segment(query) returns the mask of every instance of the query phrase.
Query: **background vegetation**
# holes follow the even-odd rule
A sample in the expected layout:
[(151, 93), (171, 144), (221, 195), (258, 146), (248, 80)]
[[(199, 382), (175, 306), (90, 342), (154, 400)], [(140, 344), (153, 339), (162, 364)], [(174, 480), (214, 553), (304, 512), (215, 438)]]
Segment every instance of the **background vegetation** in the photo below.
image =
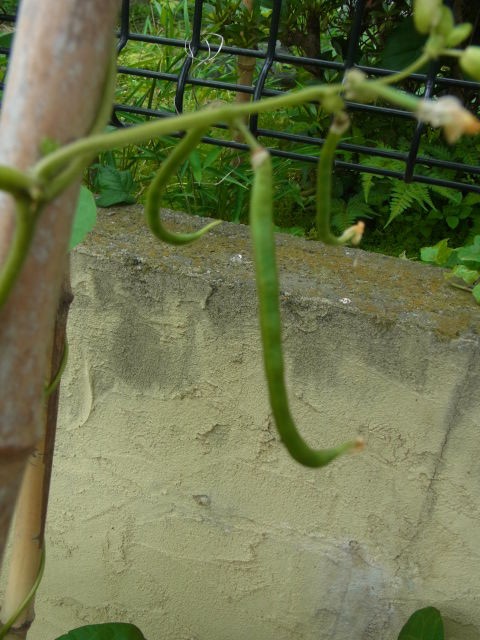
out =
[[(368, 224), (362, 248), (418, 259), (421, 248), (449, 237), (451, 247), (470, 243), (480, 232), (480, 195), (415, 182), (408, 184), (400, 180), (338, 168), (334, 176), (333, 225), (339, 233), (360, 217)], [(168, 207), (195, 214), (237, 222), (247, 222), (248, 196), (252, 176), (245, 152), (202, 143), (183, 166), (168, 187), (163, 204)], [(349, 55), (349, 38), (356, 2), (331, 0), (284, 0), (278, 44), (285, 52), (342, 64)], [(424, 39), (415, 33), (411, 19), (411, 0), (390, 1), (371, 0), (364, 14), (359, 45), (352, 58), (357, 64), (392, 69), (399, 69), (419, 55)], [(176, 140), (165, 138), (152, 143), (102, 155), (86, 176), (88, 184), (97, 194), (100, 207), (143, 200), (145, 189)], [(204, 3), (203, 19), (204, 38), (217, 46), (222, 38), (226, 45), (266, 49), (272, 0), (250, 3), (246, 0), (213, 0)], [(275, 157), (276, 198), (275, 211), (277, 228), (308, 237), (314, 223), (315, 164)], [(192, 0), (152, 0), (131, 3), (131, 31), (182, 40), (191, 36), (193, 4)], [(352, 127), (344, 140), (371, 147), (408, 153), (415, 126), (414, 120), (399, 121), (388, 116), (354, 111)], [(151, 80), (123, 73), (119, 74), (117, 103), (174, 113), (175, 81)], [(120, 66), (177, 75), (186, 56), (183, 48), (129, 40), (119, 57)], [(258, 122), (260, 128), (323, 138), (329, 124), (329, 116), (312, 105), (283, 112), (263, 115)], [(306, 86), (314, 82), (340, 82), (342, 70), (275, 63), (266, 85), (270, 89), (286, 89)], [(421, 156), (477, 165), (480, 152), (480, 141), (469, 137), (448, 148), (437, 131), (424, 131), (419, 152)], [(199, 52), (190, 71), (197, 78), (237, 83), (240, 72), (236, 56)], [(187, 85), (183, 110), (195, 110), (215, 100), (234, 100), (239, 98), (231, 91)], [(375, 156), (367, 157), (344, 148), (337, 153), (338, 160), (403, 172), (406, 165), (400, 160)], [(455, 2), (456, 20), (478, 22), (475, 3)], [(421, 170), (424, 176), (454, 180), (465, 177), (459, 171), (425, 167)], [(311, 147), (282, 140), (274, 142), (278, 150), (291, 150), (301, 154), (311, 154)], [(439, 64), (439, 75), (457, 78), (463, 77), (457, 66), (449, 60)], [(478, 109), (478, 93), (459, 89), (458, 95), (474, 112)], [(145, 119), (125, 112), (120, 117), (126, 125)], [(424, 91), (411, 80), (404, 84), (410, 91)], [(3, 11), (12, 10), (17, 1), (9, 0), (2, 5)], [(224, 132), (217, 128), (214, 136), (222, 139)], [(476, 175), (466, 176), (467, 182), (475, 183)], [(472, 41), (478, 43), (478, 30), (472, 34)], [(257, 61), (254, 78), (263, 61)]]

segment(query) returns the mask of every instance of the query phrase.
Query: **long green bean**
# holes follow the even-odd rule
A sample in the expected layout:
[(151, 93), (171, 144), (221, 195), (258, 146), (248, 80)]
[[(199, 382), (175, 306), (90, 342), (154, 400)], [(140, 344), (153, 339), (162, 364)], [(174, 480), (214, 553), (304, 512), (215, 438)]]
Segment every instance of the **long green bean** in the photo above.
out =
[(304, 466), (313, 467), (323, 467), (340, 455), (361, 446), (361, 440), (347, 442), (336, 447), (325, 449), (313, 449), (307, 444), (298, 431), (290, 411), (285, 383), (284, 366), (282, 349), (281, 324), (279, 301), (279, 292), (273, 224), (273, 175), (270, 155), (266, 149), (255, 147), (251, 159), (254, 170), (254, 177), (250, 205), (250, 221), (254, 252), (264, 364), (272, 413), (281, 439), (292, 457)]
[(198, 239), (222, 221), (218, 220), (208, 224), (200, 230), (190, 233), (177, 233), (167, 230), (162, 223), (159, 212), (161, 199), (169, 179), (173, 174), (200, 142), (205, 130), (196, 128), (188, 131), (162, 164), (158, 172), (154, 178), (148, 190), (146, 199), (145, 210), (146, 219), (152, 233), (161, 240), (174, 245), (182, 245), (190, 243)]
[(339, 237), (332, 234), (330, 228), (331, 206), (332, 174), (334, 166), (334, 154), (343, 134), (349, 126), (349, 118), (345, 113), (341, 112), (334, 117), (320, 154), (317, 170), (316, 199), (316, 237), (328, 245), (342, 245), (347, 243), (356, 244), (360, 243), (365, 224), (361, 221), (348, 229)]

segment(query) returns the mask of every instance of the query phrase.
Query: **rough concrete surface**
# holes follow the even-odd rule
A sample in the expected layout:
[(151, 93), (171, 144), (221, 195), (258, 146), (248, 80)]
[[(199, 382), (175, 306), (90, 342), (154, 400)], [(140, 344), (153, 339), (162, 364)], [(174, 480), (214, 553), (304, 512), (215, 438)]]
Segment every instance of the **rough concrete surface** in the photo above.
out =
[[(69, 325), (71, 356), (64, 382), (48, 531), (47, 567), (30, 640), (48, 640), (80, 624), (118, 620), (135, 622), (150, 640), (392, 640), (414, 609), (432, 604), (443, 612), (447, 640), (477, 640), (480, 636), (480, 527), (479, 346), (480, 312), (469, 295), (447, 286), (439, 269), (350, 249), (332, 248), (279, 234), (278, 239), (287, 377), (293, 413), (304, 436), (315, 446), (334, 445), (361, 433), (367, 444), (363, 453), (344, 457), (322, 470), (305, 469), (291, 460), (280, 444), (270, 417), (262, 366), (251, 251), (246, 227), (224, 224), (192, 247), (176, 248), (157, 243), (145, 229), (139, 207), (127, 207), (102, 213), (97, 229), (73, 255), (74, 302)], [(197, 228), (203, 221), (169, 213), (166, 221), (174, 228)]]

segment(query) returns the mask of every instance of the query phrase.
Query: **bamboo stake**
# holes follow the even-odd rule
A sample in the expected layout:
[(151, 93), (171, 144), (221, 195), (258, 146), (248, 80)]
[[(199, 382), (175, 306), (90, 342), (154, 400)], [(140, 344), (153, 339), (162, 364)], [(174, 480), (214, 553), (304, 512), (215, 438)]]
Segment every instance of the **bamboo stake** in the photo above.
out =
[[(45, 137), (63, 144), (87, 133), (94, 121), (105, 83), (105, 72), (111, 57), (114, 28), (119, 6), (118, 0), (42, 0), (23, 0), (21, 4), (0, 120), (0, 163), (24, 170), (38, 161)], [(44, 393), (45, 375), (51, 355), (51, 344), (56, 310), (70, 232), (78, 191), (78, 183), (71, 186), (44, 209), (37, 225), (31, 248), (19, 277), (7, 301), (0, 311), (0, 558), (2, 557), (15, 502), (28, 457), (42, 437), (45, 410)], [(0, 262), (6, 258), (15, 223), (12, 199), (1, 193), (0, 202)]]
[[(13, 617), (17, 618), (4, 640), (21, 640), (25, 638), (34, 620), (34, 596), (19, 616), (15, 615), (35, 582), (44, 561), (45, 547), (44, 537), (55, 442), (59, 397), (59, 386), (47, 397), (45, 417), (45, 435), (29, 458), (16, 508), (11, 557), (7, 585), (1, 617), (6, 621)], [(62, 287), (55, 324), (50, 372), (51, 380), (61, 368), (66, 346), (66, 328), (69, 309), (73, 297), (70, 282), (69, 265), (68, 260)]]

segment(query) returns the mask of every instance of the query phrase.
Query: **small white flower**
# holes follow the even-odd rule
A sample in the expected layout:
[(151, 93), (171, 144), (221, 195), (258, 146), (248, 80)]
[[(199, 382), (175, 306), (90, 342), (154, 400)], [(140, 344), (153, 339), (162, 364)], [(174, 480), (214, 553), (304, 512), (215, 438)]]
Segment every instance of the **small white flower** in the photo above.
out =
[(431, 100), (424, 100), (420, 101), (416, 114), (418, 120), (436, 127), (443, 127), (445, 138), (449, 144), (456, 142), (464, 133), (471, 134), (476, 134), (480, 132), (480, 122), (473, 114), (466, 110), (458, 99), (452, 96), (444, 96), (435, 101)]

